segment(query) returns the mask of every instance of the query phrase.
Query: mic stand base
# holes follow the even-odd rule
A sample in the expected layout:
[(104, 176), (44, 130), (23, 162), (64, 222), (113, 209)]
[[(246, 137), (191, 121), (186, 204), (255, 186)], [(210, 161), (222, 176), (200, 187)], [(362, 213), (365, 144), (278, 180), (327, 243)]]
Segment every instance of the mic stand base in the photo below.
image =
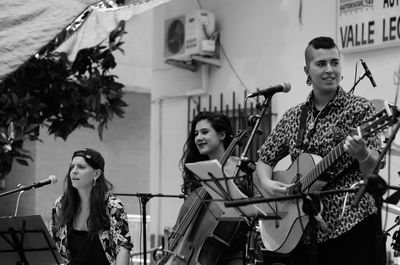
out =
[[(308, 228), (310, 233), (310, 247), (309, 251), (310, 255), (310, 265), (318, 265), (318, 245), (317, 241), (318, 231), (318, 223), (315, 217), (315, 216), (319, 214), (320, 210), (320, 203), (319, 196), (306, 195), (304, 193), (303, 200), (303, 204), (302, 209), (303, 211), (309, 218)], [(306, 227), (303, 228), (306, 229)]]
[(146, 265), (147, 265), (147, 245), (146, 227), (147, 223), (146, 216), (146, 206), (147, 202), (153, 197), (149, 194), (141, 194), (139, 197), (141, 202), (142, 208), (142, 222), (143, 240), (143, 264)]
[(263, 264), (263, 259), (259, 252), (259, 248), (257, 242), (257, 232), (255, 226), (255, 222), (257, 221), (253, 218), (250, 225), (249, 229), (247, 233), (247, 241), (244, 260), (246, 265), (252, 265)]
[(377, 255), (376, 254), (377, 259), (376, 264), (381, 265), (385, 265), (386, 263), (386, 248), (387, 234), (382, 231), (382, 204), (383, 200), (381, 196), (374, 196), (374, 198), (375, 204), (377, 208), (377, 212), (378, 218), (377, 216), (376, 235), (378, 244)]

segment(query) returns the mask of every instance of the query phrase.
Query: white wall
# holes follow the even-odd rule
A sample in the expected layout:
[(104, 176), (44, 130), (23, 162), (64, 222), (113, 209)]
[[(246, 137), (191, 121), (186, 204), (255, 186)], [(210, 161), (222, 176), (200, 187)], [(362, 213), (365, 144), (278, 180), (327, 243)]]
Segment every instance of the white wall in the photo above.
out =
[[(287, 108), (304, 100), (311, 90), (305, 83), (306, 77), (303, 71), (304, 61), (304, 50), (309, 40), (317, 36), (324, 35), (336, 38), (336, 1), (332, 0), (327, 1), (313, 0), (304, 1), (274, 0), (269, 1), (261, 0), (244, 1), (240, 0), (173, 0), (154, 10), (153, 71), (151, 130), (151, 192), (180, 194), (181, 176), (177, 164), (182, 152), (182, 147), (186, 138), (187, 106), (187, 98), (184, 94), (202, 87), (201, 71), (193, 72), (175, 67), (164, 63), (163, 53), (164, 41), (164, 20), (199, 9), (199, 2), (204, 9), (216, 13), (217, 26), (221, 33), (221, 43), (227, 55), (221, 54), (222, 67), (211, 67), (209, 80), (210, 84), (210, 94), (215, 95), (225, 91), (228, 96), (234, 91), (241, 96), (246, 89), (251, 91), (288, 81), (293, 85), (289, 94), (278, 94), (273, 97), (272, 110), (279, 115), (273, 119), (273, 126)], [(400, 47), (343, 55), (343, 88), (348, 91), (353, 86), (355, 65), (358, 58), (363, 58), (368, 64), (379, 87), (373, 88), (367, 78), (363, 79), (357, 87), (355, 93), (371, 99), (376, 98), (393, 101), (396, 87), (393, 83), (393, 72), (399, 71)], [(172, 203), (166, 199), (152, 201), (151, 208), (152, 222), (149, 232), (161, 234), (164, 226), (173, 226), (181, 203)], [(392, 171), (397, 172), (400, 167), (398, 162), (392, 163)], [(234, 67), (233, 71), (228, 62), (227, 57)], [(234, 73), (235, 69), (243, 84)], [(300, 4), (302, 2), (302, 10), (299, 14)], [(398, 177), (393, 175), (396, 182)], [(359, 74), (363, 73), (359, 67)]]
[(153, 55), (151, 47), (151, 43), (153, 42), (153, 13), (151, 10), (134, 16), (126, 22), (125, 30), (127, 33), (123, 36), (122, 40), (124, 43), (122, 46), (124, 53), (118, 51), (114, 52), (117, 63), (117, 67), (113, 72), (120, 78), (117, 80), (127, 86), (123, 89), (127, 91), (144, 92), (150, 93), (150, 89), (152, 85), (152, 63)]

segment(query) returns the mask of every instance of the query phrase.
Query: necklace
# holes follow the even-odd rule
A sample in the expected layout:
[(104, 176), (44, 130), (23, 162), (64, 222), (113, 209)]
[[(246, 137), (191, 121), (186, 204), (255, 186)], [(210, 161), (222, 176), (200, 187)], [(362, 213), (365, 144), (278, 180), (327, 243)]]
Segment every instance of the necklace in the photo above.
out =
[(312, 112), (311, 118), (311, 122), (308, 126), (308, 130), (310, 131), (314, 129), (315, 128), (315, 124), (317, 120), (321, 113), (322, 113), (323, 109), (321, 111), (320, 110), (314, 119), (314, 116)]

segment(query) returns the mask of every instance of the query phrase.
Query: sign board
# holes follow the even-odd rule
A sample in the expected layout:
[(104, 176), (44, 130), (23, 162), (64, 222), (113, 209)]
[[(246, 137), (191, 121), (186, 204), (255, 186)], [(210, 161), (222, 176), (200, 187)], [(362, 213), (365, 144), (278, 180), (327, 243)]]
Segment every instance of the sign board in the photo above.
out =
[(400, 0), (337, 0), (337, 45), (342, 52), (356, 52), (381, 48), (399, 46), (400, 44)]

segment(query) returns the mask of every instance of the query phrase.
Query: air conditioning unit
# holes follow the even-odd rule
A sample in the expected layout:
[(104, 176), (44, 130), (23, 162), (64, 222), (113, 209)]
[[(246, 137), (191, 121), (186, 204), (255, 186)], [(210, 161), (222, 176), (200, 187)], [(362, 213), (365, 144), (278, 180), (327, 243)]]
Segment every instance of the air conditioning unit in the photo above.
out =
[(215, 40), (209, 40), (208, 37), (215, 32), (215, 15), (211, 12), (200, 10), (194, 12), (165, 20), (165, 30), (164, 55), (165, 59), (178, 60), (186, 61), (187, 60), (191, 60), (191, 55), (209, 56), (213, 55), (215, 51)]

